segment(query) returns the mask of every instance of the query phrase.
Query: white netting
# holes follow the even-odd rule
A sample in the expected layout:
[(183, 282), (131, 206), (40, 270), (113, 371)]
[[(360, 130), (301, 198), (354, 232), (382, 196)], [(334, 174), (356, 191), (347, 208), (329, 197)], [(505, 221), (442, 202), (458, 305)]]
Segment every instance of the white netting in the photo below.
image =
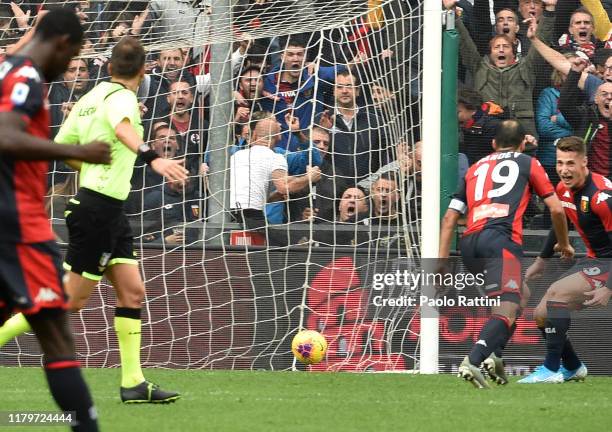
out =
[[(420, 220), (420, 151), (418, 146), (422, 11), (420, 1), (297, 0), (293, 1), (233, 1), (231, 27), (217, 25), (229, 15), (206, 7), (193, 9), (193, 2), (74, 2), (87, 19), (88, 46), (81, 59), (73, 61), (62, 81), (51, 84), (50, 96), (53, 124), (57, 127), (82, 93), (108, 77), (106, 61), (114, 38), (137, 27), (148, 52), (147, 76), (139, 91), (147, 141), (164, 156), (185, 158), (191, 178), (184, 191), (168, 184), (139, 162), (132, 178), (133, 190), (125, 204), (134, 228), (136, 250), (140, 252), (147, 291), (143, 331), (143, 360), (146, 365), (176, 367), (291, 368), (290, 340), (300, 326), (321, 330), (331, 343), (328, 360), (320, 369), (412, 369), (419, 336), (415, 308), (377, 308), (373, 303), (372, 277), (376, 274), (411, 268), (407, 258), (417, 258)], [(258, 160), (253, 150), (259, 143), (276, 141), (296, 189), (267, 212), (266, 226), (273, 228), (258, 234), (245, 233), (240, 217), (247, 218), (245, 201), (230, 202), (232, 184), (248, 196), (247, 204), (257, 203), (257, 173), (267, 162)], [(119, 362), (112, 322), (114, 297), (105, 281), (75, 322), (79, 351), (86, 365), (116, 366)], [(62, 217), (66, 200), (76, 192), (76, 175), (58, 162), (50, 173), (49, 209), (59, 238), (68, 239)], [(39, 362), (29, 336), (0, 349), (7, 364)], [(281, 132), (266, 136), (249, 129), (264, 111), (273, 113), (281, 124)], [(241, 169), (235, 154), (247, 154), (248, 169)], [(159, 4), (164, 25), (150, 20)], [(398, 297), (406, 287), (395, 287), (382, 295)], [(297, 117), (298, 124), (289, 132), (286, 115)], [(320, 165), (320, 172), (304, 176), (308, 166)], [(213, 49), (231, 41), (221, 58)], [(219, 123), (225, 106), (234, 118)], [(271, 193), (279, 185), (265, 177)], [(229, 82), (230, 95), (219, 94)], [(264, 83), (253, 93), (250, 83)], [(231, 77), (224, 84), (212, 77)], [(190, 8), (179, 19), (178, 8)], [(318, 150), (328, 140), (327, 154)], [(263, 239), (269, 247), (254, 246)], [(3, 39), (17, 36), (9, 31)]]

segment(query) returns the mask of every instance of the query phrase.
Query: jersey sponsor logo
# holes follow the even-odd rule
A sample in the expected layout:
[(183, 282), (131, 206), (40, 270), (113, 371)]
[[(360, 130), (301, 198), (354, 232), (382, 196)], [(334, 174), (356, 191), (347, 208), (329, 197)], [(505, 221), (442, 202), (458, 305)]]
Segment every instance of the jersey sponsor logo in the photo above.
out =
[(60, 298), (57, 293), (54, 292), (51, 288), (45, 287), (41, 287), (39, 290), (38, 294), (35, 299), (36, 304), (37, 303), (47, 303), (55, 301), (59, 299)]
[(568, 198), (570, 198), (571, 197), (569, 191), (566, 191), (563, 195), (563, 197)]
[(598, 204), (602, 202), (608, 200), (606, 199), (610, 198), (610, 195), (609, 195), (604, 192), (599, 192), (598, 196), (597, 197), (596, 204)]
[(41, 81), (38, 73), (34, 67), (30, 66), (22, 66), (16, 73), (15, 77), (23, 77), (34, 80), (34, 81), (39, 82)]
[(561, 201), (562, 206), (566, 208), (573, 209), (571, 210), (576, 210), (576, 208), (575, 204), (569, 202), (563, 201)]
[(80, 109), (78, 115), (79, 117), (83, 117), (92, 115), (96, 112), (97, 108), (95, 107), (91, 107), (87, 108), (84, 108)]
[(16, 83), (13, 88), (10, 98), (12, 103), (17, 106), (23, 105), (26, 101), (29, 94), (30, 89), (28, 85), (24, 83)]
[(509, 204), (494, 203), (490, 204), (483, 204), (473, 209), (473, 222), (483, 219), (488, 218), (496, 218), (505, 217), (509, 215)]
[(585, 213), (589, 212), (589, 197), (585, 196), (582, 196), (581, 199), (580, 208), (581, 212)]
[(552, 327), (553, 328), (549, 327), (546, 327), (545, 329), (545, 333), (549, 334), (556, 333), (556, 328)]

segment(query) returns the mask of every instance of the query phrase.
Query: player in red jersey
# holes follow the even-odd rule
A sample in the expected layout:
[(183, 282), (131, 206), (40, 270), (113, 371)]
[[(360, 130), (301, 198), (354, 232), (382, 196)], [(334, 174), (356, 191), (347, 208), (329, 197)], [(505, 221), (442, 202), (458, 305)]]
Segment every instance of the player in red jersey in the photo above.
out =
[[(597, 173), (589, 172), (587, 167), (586, 146), (580, 137), (568, 137), (560, 140), (557, 145), (557, 172), (561, 180), (556, 189), (567, 216), (573, 224), (587, 247), (587, 257), (579, 261), (556, 282), (551, 285), (537, 307), (534, 314), (537, 324), (546, 340), (547, 354), (543, 365), (539, 367), (530, 375), (519, 382), (524, 383), (551, 383), (575, 380), (583, 380), (587, 374), (587, 370), (574, 351), (567, 333), (571, 324), (570, 311), (580, 309), (584, 306), (606, 306), (612, 294), (612, 274), (610, 270), (612, 253), (612, 182)], [(527, 280), (539, 277), (545, 270), (545, 259), (552, 256), (552, 245), (555, 241), (554, 233), (550, 233), (547, 243), (539, 256), (528, 269), (525, 276)]]
[(44, 82), (52, 81), (65, 71), (71, 59), (79, 53), (83, 37), (83, 31), (76, 15), (66, 8), (49, 11), (40, 21), (31, 40), (15, 55), (9, 56), (0, 65), (0, 323), (4, 322), (10, 312), (22, 312), (36, 335), (44, 355), (44, 368), (51, 393), (62, 410), (77, 413), (70, 423), (74, 431), (98, 431), (95, 409), (88, 388), (81, 374), (67, 317), (61, 258), (45, 211), (44, 200), (49, 159), (74, 159), (97, 163), (110, 163), (110, 148), (106, 143), (97, 142), (82, 146), (65, 146), (56, 144), (49, 140), (49, 114)]
[(505, 120), (500, 125), (492, 144), (495, 152), (480, 160), (470, 167), (452, 200), (442, 222), (439, 256), (446, 259), (449, 255), (450, 244), (456, 224), (462, 213), (467, 215), (467, 228), (463, 235), (460, 245), (463, 262), (472, 273), (485, 273), (485, 293), (491, 297), (499, 297), (501, 305), (492, 307), (491, 316), (480, 332), (478, 340), (459, 368), (459, 376), (481, 389), (489, 386), (479, 369), (482, 362), (491, 376), (498, 384), (507, 384), (507, 380), (501, 358), (501, 351), (512, 334), (521, 304), (522, 218), (533, 190), (542, 198), (550, 210), (558, 242), (557, 249), (565, 255), (573, 255), (573, 250), (569, 244), (566, 222), (562, 207), (544, 170), (537, 160), (522, 153), (526, 142), (524, 129), (517, 120)]

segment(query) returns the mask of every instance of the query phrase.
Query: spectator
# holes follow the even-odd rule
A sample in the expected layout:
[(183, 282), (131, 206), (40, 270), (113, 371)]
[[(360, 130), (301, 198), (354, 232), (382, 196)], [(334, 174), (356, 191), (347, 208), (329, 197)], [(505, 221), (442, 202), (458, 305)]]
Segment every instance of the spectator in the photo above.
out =
[(290, 208), (291, 220), (309, 219), (311, 217), (315, 217), (315, 221), (320, 222), (333, 222), (337, 206), (337, 198), (346, 187), (347, 182), (344, 173), (340, 171), (332, 164), (331, 157), (329, 150), (331, 138), (329, 132), (325, 129), (319, 126), (314, 126), (311, 132), (311, 136), (312, 144), (318, 148), (322, 161), (320, 165), (321, 177), (312, 195), (312, 203), (315, 207), (310, 207), (310, 201), (308, 196), (290, 201)]
[(468, 161), (470, 165), (491, 153), (492, 142), (503, 114), (503, 109), (498, 105), (492, 102), (483, 103), (482, 98), (479, 93), (472, 89), (465, 88), (459, 91), (457, 106), (457, 111), (460, 128), (460, 140), (459, 151), (467, 156)]
[(263, 91), (263, 80), (259, 68), (255, 66), (251, 66), (244, 69), (241, 73), (238, 80), (238, 89), (235, 93), (236, 106), (234, 120), (239, 123), (247, 123), (254, 112), (264, 111), (261, 100), (261, 96)]
[(587, 62), (580, 58), (571, 59), (572, 67), (561, 89), (558, 108), (574, 131), (575, 135), (583, 137), (588, 147), (587, 157), (589, 169), (608, 178), (612, 172), (612, 153), (610, 120), (612, 116), (612, 83), (605, 82), (599, 86), (593, 103), (588, 103), (578, 88), (578, 83)]
[(491, 2), (487, 0), (474, 0), (473, 14), (474, 28), (470, 33), (479, 51), (482, 56), (489, 54), (489, 40), (492, 35), (506, 34), (512, 38), (516, 59), (519, 59), (529, 51), (530, 44), (526, 34), (527, 25), (520, 25), (523, 21), (529, 18), (533, 18), (539, 20), (543, 12), (543, 7), (542, 0), (520, 0), (518, 3), (518, 10), (520, 17), (517, 12), (517, 4), (516, 0), (506, 0)]
[(331, 117), (327, 111), (321, 117), (320, 124), (332, 131), (332, 164), (348, 178), (356, 183), (377, 170), (386, 163), (386, 138), (382, 123), (376, 115), (365, 108), (357, 105), (356, 100), (360, 93), (357, 77), (348, 71), (341, 71), (337, 76), (334, 89), (335, 105), (335, 112)]
[(207, 133), (208, 125), (206, 121), (202, 124), (200, 113), (201, 108), (194, 106), (195, 97), (193, 92), (194, 88), (191, 83), (181, 79), (170, 84), (169, 92), (165, 97), (169, 110), (161, 114), (165, 117), (167, 117), (171, 126), (178, 132), (183, 144), (181, 155), (187, 156), (186, 167), (191, 171), (197, 171), (197, 167), (201, 163), (200, 156), (204, 154), (206, 150), (208, 138)]
[(156, 42), (164, 40), (174, 40), (181, 39), (188, 43), (192, 43), (200, 41), (207, 36), (210, 29), (210, 9), (211, 4), (210, 0), (193, 1), (181, 0), (151, 0), (149, 7), (149, 20), (150, 31), (147, 36), (151, 41)]
[[(612, 82), (612, 57), (608, 57), (604, 62), (603, 71), (603, 80), (593, 74), (589, 73), (585, 69), (581, 74), (578, 81), (578, 87), (585, 92), (588, 102), (593, 102), (597, 90), (603, 82)], [(571, 61), (562, 54), (555, 50), (549, 47), (537, 37), (531, 37), (532, 45), (540, 54), (555, 70), (564, 75), (568, 74), (572, 67)]]
[[(320, 170), (316, 167), (309, 167), (306, 176), (288, 176), (286, 159), (282, 155), (275, 153), (272, 149), (280, 139), (281, 126), (274, 116), (264, 112), (256, 114), (251, 123), (251, 131), (249, 139), (249, 147), (238, 151), (230, 157), (230, 206), (236, 219), (248, 230), (260, 230), (266, 228), (266, 221), (264, 213), (264, 207), (267, 202), (286, 199), (291, 192), (297, 192), (312, 183), (316, 183), (320, 177)], [(270, 245), (288, 245), (287, 231), (283, 230), (267, 230)], [(270, 183), (277, 190), (269, 196)]]
[[(462, 22), (458, 19), (457, 28), (461, 36), (460, 48), (462, 62), (473, 75), (475, 87), (486, 100), (492, 101), (503, 107), (507, 114), (518, 119), (531, 135), (535, 135), (536, 131), (534, 118), (533, 91), (536, 81), (534, 66), (538, 56), (537, 50), (530, 48), (526, 55), (518, 61), (512, 49), (512, 41), (507, 35), (498, 35), (493, 37), (490, 42), (490, 52), (488, 58), (481, 58), (474, 43)], [(536, 30), (542, 39), (548, 40), (551, 38), (554, 18), (555, 0), (545, 0), (546, 9)], [(443, 0), (447, 8), (454, 7), (456, 0)], [(536, 26), (533, 21), (527, 32), (535, 32)]]
[(371, 216), (367, 223), (373, 225), (378, 224), (389, 224), (397, 220), (399, 215), (398, 208), (398, 202), (400, 198), (398, 181), (395, 173), (390, 172), (381, 175), (372, 185), (370, 193), (371, 203), (372, 201)]
[[(560, 94), (560, 89), (567, 77), (566, 75), (554, 70), (551, 76), (552, 86), (545, 89), (541, 93), (537, 103), (536, 118), (537, 126), (540, 139), (536, 155), (538, 159), (545, 169), (551, 181), (556, 185), (558, 178), (556, 171), (556, 151), (555, 146), (557, 140), (564, 137), (573, 135), (573, 130), (563, 115), (559, 110), (558, 105)], [(569, 59), (578, 57), (573, 53), (568, 53), (564, 56)]]
[[(135, 166), (131, 181), (132, 186), (127, 205), (129, 214), (142, 213), (142, 194), (147, 191), (161, 188), (164, 178), (151, 169), (149, 165), (143, 162)], [(173, 159), (179, 155), (179, 144), (177, 138), (177, 132), (167, 122), (158, 122), (152, 126), (152, 137), (150, 146), (161, 157)]]
[[(584, 8), (580, 8), (571, 15), (568, 33), (562, 35), (558, 42), (559, 48), (562, 52), (580, 52), (586, 55), (589, 59), (593, 58), (597, 46), (597, 42), (593, 36), (594, 26), (594, 19), (590, 12)], [(612, 47), (612, 45), (606, 44), (606, 48)]]
[(52, 83), (49, 93), (49, 99), (51, 115), (52, 136), (56, 135), (59, 128), (72, 109), (74, 103), (91, 88), (91, 85), (88, 64), (86, 59), (79, 59), (75, 58), (70, 62), (66, 71), (63, 75), (61, 81)]
[(184, 185), (179, 182), (165, 182), (161, 187), (145, 190), (143, 198), (144, 203), (143, 214), (143, 219), (149, 222), (148, 226), (144, 229), (146, 240), (151, 241), (158, 237), (156, 233), (163, 229), (162, 235), (166, 243), (173, 244), (182, 244), (186, 241), (193, 242), (193, 238), (185, 239), (185, 223), (194, 221), (199, 219), (200, 211), (200, 203), (195, 188), (190, 184), (193, 179), (189, 178)]
[(288, 40), (282, 55), (281, 64), (273, 69), (264, 77), (264, 90), (268, 96), (262, 99), (262, 104), (265, 110), (275, 114), (282, 127), (283, 135), (278, 146), (293, 151), (299, 147), (299, 140), (289, 132), (289, 128), (285, 121), (286, 112), (290, 112), (299, 119), (300, 130), (308, 130), (311, 124), (313, 115), (321, 112), (322, 108), (319, 103), (320, 95), (315, 93), (315, 82), (320, 79), (324, 83), (333, 83), (337, 72), (344, 71), (348, 67), (340, 65), (335, 67), (319, 67), (313, 76), (305, 66), (306, 47), (303, 42), (294, 37)]
[(366, 195), (363, 190), (357, 187), (350, 187), (342, 193), (338, 207), (338, 215), (336, 221), (342, 223), (351, 223), (358, 222), (367, 216), (369, 210)]

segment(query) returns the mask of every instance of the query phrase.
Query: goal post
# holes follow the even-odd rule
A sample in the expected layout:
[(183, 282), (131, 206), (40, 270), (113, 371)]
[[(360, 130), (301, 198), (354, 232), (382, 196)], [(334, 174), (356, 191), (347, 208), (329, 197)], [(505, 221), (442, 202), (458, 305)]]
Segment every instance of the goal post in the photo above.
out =
[[(89, 70), (87, 79), (67, 75), (50, 85), (66, 97), (52, 100), (56, 129), (79, 95), (78, 80), (86, 80), (89, 87), (109, 78), (106, 63), (115, 30), (145, 22), (141, 36), (148, 55), (146, 90), (138, 94), (144, 106), (145, 140), (169, 157), (185, 158), (190, 166), (190, 181), (201, 194), (191, 198), (186, 190), (166, 192), (169, 183), (154, 178), (143, 163), (136, 166), (128, 208), (146, 289), (143, 322), (142, 358), (145, 366), (179, 368), (273, 369), (290, 370), (294, 365), (289, 342), (299, 328), (318, 330), (329, 340), (329, 358), (312, 370), (391, 371), (419, 370), (424, 373), (438, 372), (438, 319), (436, 310), (417, 306), (381, 306), (377, 297), (396, 298), (414, 296), (418, 292), (398, 283), (381, 286), (381, 275), (420, 270), (417, 266), (438, 255), (440, 200), (441, 79), (442, 13), (439, 0), (286, 0), (259, 2), (216, 0), (200, 2), (197, 11), (131, 9), (138, 3), (153, 5), (162, 2), (96, 2), (88, 15), (86, 37), (93, 47), (81, 53)], [(254, 111), (270, 111), (278, 120), (309, 105), (299, 129), (305, 133), (296, 150), (279, 152), (299, 168), (289, 175), (302, 176), (307, 165), (326, 163), (315, 143), (329, 137), (328, 166), (345, 161), (351, 172), (328, 169), (318, 182), (306, 181), (303, 190), (280, 201), (286, 219), (275, 223), (268, 214), (266, 224), (289, 238), (292, 246), (258, 246), (259, 237), (246, 237), (229, 200), (232, 180), (250, 175), (249, 171), (232, 172), (230, 158), (249, 144)], [(78, 354), (86, 366), (116, 367), (120, 361), (112, 324), (115, 304), (112, 286), (104, 279), (84, 310), (73, 317)], [(57, 164), (50, 174), (49, 211), (59, 239), (68, 239), (62, 209), (75, 191), (76, 175)], [(31, 365), (42, 361), (30, 334), (0, 348), (0, 364)], [(249, 70), (261, 81), (278, 86), (257, 96), (257, 103), (244, 110), (237, 96), (243, 71), (259, 61), (265, 66)], [(306, 49), (297, 84), (280, 81), (289, 37), (302, 37)], [(353, 78), (360, 119), (341, 118), (339, 75), (344, 84)], [(330, 216), (296, 220), (291, 206), (307, 201), (307, 208), (331, 207)], [(356, 185), (362, 189), (355, 198), (341, 196)], [(423, 142), (422, 166), (415, 150), (418, 140)], [(193, 15), (193, 27), (186, 26), (182, 19)], [(393, 184), (375, 189), (380, 178)], [(247, 40), (251, 43), (244, 53), (238, 45)], [(295, 153), (302, 157), (296, 164), (288, 159)], [(188, 57), (198, 48), (199, 62)], [(177, 99), (182, 91), (192, 102)], [(208, 165), (206, 174), (199, 169), (203, 161)], [(324, 130), (317, 137), (314, 125)], [(398, 211), (387, 215), (387, 206)]]
[[(442, 99), (441, 86), (442, 64), (442, 17), (441, 2), (437, 0), (424, 0), (423, 34), (427, 36), (423, 38), (423, 58), (422, 135), (423, 145), (422, 164), (423, 168), (422, 177), (423, 186), (422, 203), (422, 221), (421, 254), (424, 264), (438, 257), (440, 232), (440, 199), (441, 139), (441, 105)], [(420, 349), (420, 372), (424, 374), (434, 374), (438, 372), (439, 343), (439, 314), (435, 308), (426, 303), (421, 306)], [(423, 295), (431, 298), (435, 297), (435, 287), (426, 285), (423, 289)]]

